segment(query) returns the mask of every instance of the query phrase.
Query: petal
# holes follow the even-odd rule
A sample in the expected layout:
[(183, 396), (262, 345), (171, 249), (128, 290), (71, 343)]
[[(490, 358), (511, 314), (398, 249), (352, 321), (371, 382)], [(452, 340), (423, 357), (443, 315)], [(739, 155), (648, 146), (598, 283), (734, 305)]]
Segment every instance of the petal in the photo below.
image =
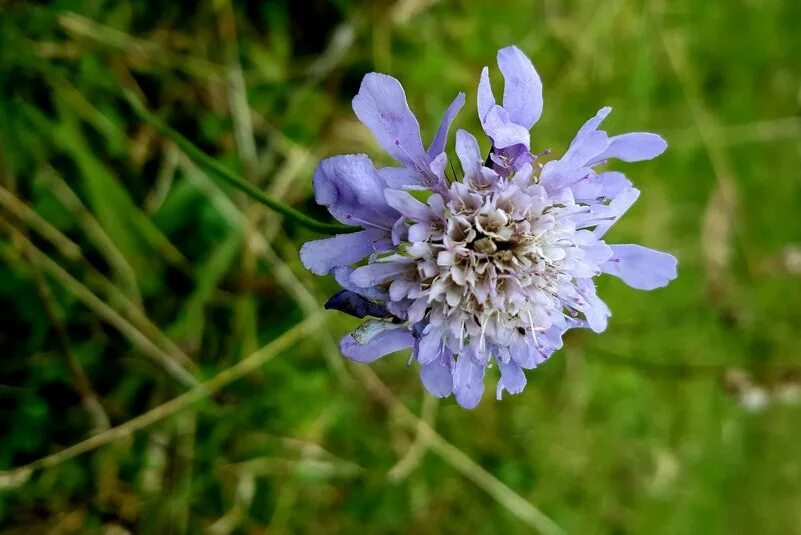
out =
[(431, 209), (434, 214), (445, 214), (445, 203), (443, 197), (439, 193), (435, 193), (430, 195), (427, 202)]
[[(601, 240), (592, 232), (585, 229), (580, 229), (574, 235), (574, 243), (580, 247), (584, 254), (583, 260), (593, 265), (593, 269), (597, 266), (601, 265), (611, 258), (613, 254), (611, 248), (605, 242)], [(600, 274), (596, 272), (595, 275)]]
[(603, 301), (596, 297), (588, 307), (583, 312), (588, 324), (589, 328), (595, 332), (600, 333), (606, 330), (608, 323), (608, 318), (611, 314)]
[[(564, 334), (571, 326), (560, 312), (555, 312), (553, 319), (553, 325), (548, 329), (537, 334), (537, 343), (536, 350), (537, 354), (535, 357), (537, 365), (541, 364), (547, 360), (553, 353), (562, 347), (563, 343), (562, 339)], [(521, 364), (521, 367), (526, 367)]]
[(574, 176), (569, 180), (563, 175), (570, 174), (575, 170), (586, 167), (588, 162), (608, 148), (609, 139), (605, 131), (600, 131), (596, 129), (612, 109), (607, 107), (599, 110), (595, 116), (584, 123), (577, 133), (563, 157), (558, 160), (547, 163), (541, 174), (541, 178), (544, 182), (557, 179), (564, 185), (571, 182), (580, 177)]
[(453, 387), (455, 396), (458, 404), (464, 408), (471, 409), (477, 406), (483, 393), (484, 387), (484, 380), (485, 367), (481, 364), (472, 356), (473, 350), (471, 345), (467, 345), (461, 355), (457, 358), (453, 374)]
[(391, 316), (385, 305), (373, 302), (358, 294), (349, 290), (343, 289), (335, 294), (325, 303), (324, 308), (331, 310), (337, 310), (358, 318), (363, 318), (366, 316), (371, 316), (379, 318), (385, 318)]
[(495, 99), (492, 90), (489, 78), (489, 72), (487, 67), (483, 67), (478, 88), (477, 103), (478, 114), (482, 125), (489, 110), (495, 105)]
[(387, 187), (397, 189), (405, 188), (414, 189), (418, 189), (422, 188), (421, 174), (414, 169), (403, 167), (386, 167), (378, 170), (379, 174), (384, 181)]
[(546, 163), (540, 173), (539, 178), (540, 182), (546, 189), (548, 193), (553, 194), (582, 178), (592, 171), (591, 169), (574, 163), (565, 156), (560, 160), (553, 160)]
[(429, 364), (441, 356), (444, 349), (441, 329), (437, 328), (433, 328), (430, 324), (427, 328), (428, 332), (422, 335), (418, 344), (416, 357), (419, 363), (423, 365)]
[(408, 310), (412, 302), (410, 299), (405, 299), (401, 301), (388, 301), (387, 306), (388, 310), (397, 318), (405, 321), (408, 317)]
[(358, 362), (369, 363), (374, 361), (387, 354), (412, 346), (414, 342), (414, 337), (408, 329), (385, 321), (375, 320), (368, 320), (355, 330), (344, 337), (340, 342), (340, 350), (344, 356)]
[(369, 229), (358, 232), (338, 235), (328, 238), (306, 242), (300, 249), (300, 258), (304, 266), (317, 275), (326, 275), (336, 267), (349, 265), (361, 260), (376, 250), (375, 243), (388, 235), (385, 231), (378, 229)]
[(656, 134), (650, 133), (636, 132), (619, 135), (609, 138), (609, 144), (606, 150), (593, 159), (592, 164), (612, 158), (616, 158), (626, 162), (633, 162), (653, 159), (663, 153), (667, 147), (667, 143), (663, 138)]
[(537, 157), (530, 153), (528, 148), (523, 145), (516, 145), (503, 150), (504, 153), (510, 161), (510, 168), (515, 172), (525, 166), (532, 164), (536, 161)]
[(609, 144), (609, 138), (606, 132), (597, 130), (598, 126), (609, 113), (612, 108), (605, 107), (598, 111), (596, 115), (584, 123), (577, 133), (565, 154), (560, 159), (547, 162), (540, 174), (541, 183), (551, 192), (564, 187), (576, 181), (589, 172), (588, 163), (606, 150)]
[[(519, 134), (517, 135), (521, 138), (519, 143), (503, 148), (494, 147), (490, 154), (490, 158), (494, 164), (493, 169), (497, 174), (507, 178), (523, 167), (536, 161), (536, 157), (529, 152), (526, 138)], [(521, 126), (518, 132), (522, 132), (525, 129)]]
[(499, 401), (501, 399), (503, 390), (507, 391), (511, 394), (519, 394), (524, 390), (526, 383), (526, 378), (522, 369), (513, 359), (506, 362), (496, 359), (498, 365), (501, 373), (501, 376), (497, 384), (496, 397)]
[(603, 332), (606, 328), (608, 323), (608, 317), (611, 316), (611, 312), (607, 306), (601, 299), (597, 297), (596, 288), (592, 279), (576, 279), (576, 287), (582, 297), (586, 301), (584, 305), (578, 308), (584, 315), (590, 328), (597, 333)]
[(340, 266), (333, 269), (331, 273), (338, 284), (344, 289), (349, 290), (370, 300), (376, 302), (386, 302), (387, 298), (387, 292), (383, 289), (376, 286), (364, 288), (359, 287), (351, 282), (350, 275), (355, 269), (349, 266)]
[(399, 218), (393, 226), (392, 233), (392, 239), (393, 245), (397, 247), (402, 241), (405, 241), (408, 235), (408, 227), (406, 226), (406, 222), (404, 218)]
[(415, 198), (406, 191), (387, 189), (384, 193), (385, 199), (388, 204), (403, 215), (415, 221), (429, 221), (432, 216), (431, 212), (428, 206)]
[(582, 126), (577, 133), (576, 138), (581, 137), (591, 132), (596, 131), (601, 122), (607, 117), (612, 110), (611, 107), (604, 107), (599, 110), (594, 117), (585, 122)]
[(589, 131), (584, 134), (575, 137), (568, 150), (560, 161), (564, 167), (575, 168), (585, 167), (608, 147), (608, 135), (603, 131)]
[(436, 134), (427, 152), (429, 158), (434, 158), (441, 153), (445, 151), (446, 142), (449, 129), (454, 119), (465, 103), (465, 94), (460, 92), (447, 109), (442, 119)]
[(424, 241), (430, 237), (432, 231), (432, 227), (430, 223), (418, 223), (411, 225), (408, 229), (408, 241), (413, 243), (420, 242)]
[(387, 205), (383, 193), (386, 184), (366, 155), (341, 155), (322, 160), (315, 171), (313, 180), (316, 200), (318, 204), (326, 206), (331, 214), (339, 221), (346, 224), (359, 224), (366, 227), (372, 224), (388, 228), (399, 215)]
[(523, 187), (528, 186), (531, 182), (531, 178), (533, 174), (533, 168), (530, 163), (526, 163), (518, 168), (512, 178), (512, 182), (517, 185)]
[(409, 295), (409, 292), (419, 288), (420, 287), (420, 283), (404, 278), (400, 278), (392, 281), (389, 288), (389, 296), (392, 301), (401, 301)]
[(513, 361), (517, 363), (521, 367), (527, 369), (535, 368), (540, 363), (539, 353), (536, 349), (531, 347), (526, 342), (520, 342), (510, 347), (510, 354)]
[(528, 129), (511, 121), (508, 112), (503, 108), (496, 105), (491, 108), (486, 115), (483, 125), (485, 131), (492, 140), (495, 148), (500, 149), (520, 144), (525, 146), (527, 150), (530, 142), (530, 137)]
[(612, 200), (606, 210), (610, 219), (597, 225), (594, 232), (597, 237), (601, 238), (611, 227), (634, 203), (640, 195), (640, 191), (632, 187), (622, 191), (616, 196)]
[(378, 262), (357, 268), (351, 274), (350, 279), (353, 284), (363, 288), (371, 287), (403, 274), (413, 267), (413, 264), (409, 262), (399, 263), (401, 262)]
[(598, 178), (602, 186), (602, 190), (601, 194), (605, 197), (611, 199), (617, 196), (622, 191), (631, 187), (632, 187), (632, 183), (621, 172), (609, 171), (598, 174)]
[(364, 77), (358, 93), (352, 101), (353, 110), (360, 121), (370, 129), (383, 149), (401, 163), (408, 166), (420, 165), (428, 160), (423, 148), (418, 121), (409, 108), (403, 88), (398, 80), (388, 75), (377, 73), (369, 73)]
[(453, 389), (453, 374), (454, 360), (450, 352), (445, 350), (439, 358), (420, 368), (420, 374), (421, 380), (425, 388), (433, 395), (440, 398), (446, 397), (452, 393)]
[(498, 51), (497, 58), (498, 64), (505, 81), (503, 99), (503, 107), (507, 110), (512, 121), (528, 129), (534, 125), (541, 116), (543, 104), (542, 93), (542, 83), (532, 63), (527, 56), (515, 46), (509, 46)]
[(593, 172), (589, 172), (576, 181), (569, 185), (575, 199), (578, 200), (594, 201), (602, 196), (603, 186), (597, 175)]
[(479, 172), (483, 164), (483, 160), (478, 143), (475, 137), (467, 131), (461, 129), (456, 132), (456, 151), (462, 167), (463, 172), (465, 177), (473, 177)]
[(422, 321), (428, 307), (428, 301), (426, 296), (415, 299), (407, 308), (407, 317), (410, 324), (414, 324)]
[(559, 313), (558, 320), (554, 321), (554, 325), (550, 328), (543, 332), (538, 334), (537, 342), (540, 354), (537, 361), (539, 365), (546, 360), (553, 352), (561, 348), (563, 344), (562, 338), (564, 334), (570, 327), (561, 313)]
[(677, 277), (677, 259), (670, 254), (634, 244), (623, 244), (621, 245), (610, 245), (614, 256), (601, 267), (604, 272), (618, 277), (634, 289), (650, 290), (666, 286), (669, 282)]
[(446, 153), (443, 152), (433, 159), (429, 165), (429, 169), (434, 176), (438, 178), (440, 183), (444, 183), (445, 175), (445, 170), (448, 162)]

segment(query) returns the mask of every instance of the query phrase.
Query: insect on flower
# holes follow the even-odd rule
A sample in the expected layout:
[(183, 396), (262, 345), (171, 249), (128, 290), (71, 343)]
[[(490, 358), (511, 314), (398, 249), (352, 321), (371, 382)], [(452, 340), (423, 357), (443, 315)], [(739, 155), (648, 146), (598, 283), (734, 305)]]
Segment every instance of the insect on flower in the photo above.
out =
[(676, 259), (668, 254), (634, 244), (610, 245), (603, 240), (610, 227), (636, 200), (640, 192), (619, 172), (594, 169), (612, 158), (630, 162), (652, 159), (665, 151), (667, 144), (659, 135), (637, 132), (611, 136), (598, 127), (611, 110), (604, 107), (581, 127), (564, 155), (541, 164), (544, 153), (532, 154), (529, 131), (542, 114), (542, 81), (529, 59), (515, 46), (498, 51), (497, 61), (505, 83), (501, 104), (496, 101), (485, 66), (478, 87), (478, 114), (492, 148), (485, 159), (474, 136), (463, 130), (456, 131), (455, 146), (461, 174), (448, 177), (445, 147), (450, 126), (466, 99), (461, 92), (446, 111), (432, 143), (424, 149), (417, 120), (409, 108), (402, 85), (392, 76), (367, 73), (352, 104), (356, 115), (400, 166), (376, 169), (367, 155), (342, 155), (322, 160), (313, 177), (317, 203), (324, 205), (339, 222), (361, 226), (361, 231), (306, 243), (301, 250), (302, 263), (316, 275), (332, 274), (342, 288), (325, 306), (368, 319), (339, 343), (344, 356), (364, 364), (410, 346), (425, 388), (437, 397), (453, 395), (462, 407), (475, 408), (483, 393), (485, 372), (493, 359), (501, 372), (496, 392), (521, 393), (527, 381), (523, 370), (536, 367), (562, 346), (562, 337), (571, 327), (605, 331), (610, 311), (597, 295), (593, 278), (604, 273), (616, 276), (633, 288), (647, 290), (662, 287), (676, 277)]

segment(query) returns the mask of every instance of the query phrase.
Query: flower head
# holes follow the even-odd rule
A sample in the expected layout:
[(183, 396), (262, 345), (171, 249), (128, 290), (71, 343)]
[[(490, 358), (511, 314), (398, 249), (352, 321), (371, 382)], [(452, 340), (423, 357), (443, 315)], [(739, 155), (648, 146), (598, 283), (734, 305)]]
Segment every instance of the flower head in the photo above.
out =
[(598, 332), (605, 330), (610, 311), (597, 295), (593, 278), (603, 273), (617, 276), (633, 288), (648, 290), (664, 286), (676, 276), (676, 260), (671, 255), (636, 245), (608, 245), (603, 236), (640, 194), (620, 172), (594, 170), (596, 166), (614, 158), (629, 162), (654, 158), (664, 151), (667, 143), (655, 133), (632, 133), (610, 136), (598, 127), (611, 109), (603, 108), (582, 126), (564, 156), (543, 163), (531, 152), (529, 131), (542, 113), (541, 81), (529, 59), (515, 46), (498, 51), (498, 64), (505, 81), (502, 104), (496, 103), (486, 68), (482, 71), (478, 89), (479, 120), (492, 145), (488, 157), (482, 155), (476, 138), (462, 129), (456, 132), (455, 147), (461, 173), (447, 175), (446, 137), (451, 123), (465, 101), (460, 93), (447, 110), (431, 146), (424, 150), (418, 125), (399, 82), (390, 76), (368, 73), (353, 101), (354, 112), (401, 167), (376, 169), (366, 155), (338, 156), (321, 161), (314, 177), (315, 197), (338, 221), (362, 227), (361, 231), (306, 243), (300, 252), (304, 265), (316, 274), (332, 274), (343, 288), (325, 306), (361, 317), (372, 317), (341, 341), (342, 354), (361, 363), (411, 346), (424, 386), (437, 397), (453, 395), (462, 407), (475, 408), (483, 394), (485, 372), (494, 360), (500, 371), (496, 394), (521, 392), (527, 382), (523, 370), (536, 367), (561, 347), (563, 334), (570, 328), (586, 327)]

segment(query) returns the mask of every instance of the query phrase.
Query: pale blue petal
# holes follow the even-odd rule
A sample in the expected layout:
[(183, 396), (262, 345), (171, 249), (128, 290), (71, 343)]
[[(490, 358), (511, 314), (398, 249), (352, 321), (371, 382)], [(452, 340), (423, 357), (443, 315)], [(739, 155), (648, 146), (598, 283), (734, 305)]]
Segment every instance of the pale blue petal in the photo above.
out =
[(386, 355), (413, 346), (414, 338), (411, 332), (406, 327), (398, 327), (393, 324), (377, 320), (369, 320), (353, 332), (345, 336), (340, 342), (340, 350), (345, 357), (361, 363), (370, 363)]
[(484, 368), (468, 359), (463, 359), (459, 358), (456, 362), (453, 374), (453, 389), (457, 403), (464, 408), (469, 409), (475, 408), (478, 404), (483, 394), (484, 386), (483, 380)]
[(602, 195), (606, 198), (612, 199), (625, 189), (632, 187), (632, 183), (627, 179), (623, 173), (612, 171), (609, 171), (598, 174), (598, 178), (602, 185)]
[(423, 365), (428, 364), (432, 362), (440, 357), (444, 349), (442, 334), (441, 330), (429, 325), (427, 331), (421, 337), (418, 343), (417, 348), (416, 357), (419, 363)]
[(492, 90), (489, 78), (489, 72), (487, 67), (483, 67), (478, 88), (477, 101), (477, 108), (480, 121), (483, 123), (488, 112), (496, 103)]
[(622, 191), (615, 196), (610, 203), (606, 211), (610, 219), (602, 222), (597, 225), (593, 233), (600, 239), (613, 225), (634, 203), (640, 195), (640, 191), (635, 188), (629, 188)]
[(445, 171), (448, 161), (446, 152), (442, 152), (431, 161), (429, 165), (430, 172), (439, 180), (440, 184), (444, 184), (445, 176)]
[(479, 363), (470, 355), (471, 351), (467, 346), (462, 354), (457, 358), (453, 375), (453, 388), (457, 403), (464, 408), (469, 409), (475, 408), (478, 404), (483, 393), (484, 387), (484, 380), (485, 366)]
[(608, 322), (608, 317), (611, 316), (611, 312), (606, 304), (597, 296), (595, 284), (591, 279), (576, 279), (576, 287), (585, 302), (582, 306), (577, 307), (584, 315), (591, 330), (598, 333), (602, 332), (606, 329)]
[(359, 92), (352, 101), (353, 110), (360, 121), (370, 129), (383, 149), (401, 163), (408, 166), (420, 166), (428, 160), (423, 148), (418, 121), (409, 108), (403, 88), (398, 80), (388, 75), (377, 73), (370, 73), (364, 76)]
[(604, 107), (599, 110), (594, 117), (585, 122), (579, 130), (576, 136), (578, 138), (583, 136), (591, 132), (596, 131), (601, 123), (609, 114), (612, 110), (611, 107)]
[(387, 205), (383, 193), (386, 184), (366, 155), (343, 155), (325, 159), (321, 161), (315, 171), (313, 179), (316, 200), (318, 204), (326, 206), (331, 214), (340, 222), (350, 225), (390, 227), (399, 215)]
[(454, 360), (449, 350), (445, 350), (440, 354), (438, 359), (420, 367), (420, 377), (425, 388), (433, 395), (440, 398), (446, 397), (452, 393), (453, 389), (453, 376)]
[(386, 167), (377, 170), (387, 187), (395, 189), (400, 189), (404, 188), (411, 189), (422, 189), (422, 176), (419, 171), (412, 168), (402, 167)]
[(430, 219), (432, 215), (428, 206), (416, 199), (406, 191), (387, 189), (384, 193), (385, 199), (389, 205), (406, 217), (416, 221), (426, 221)]
[(585, 201), (591, 203), (602, 197), (603, 187), (598, 175), (591, 171), (569, 185), (575, 199), (581, 201)]
[(410, 262), (377, 262), (356, 268), (351, 274), (350, 279), (352, 283), (359, 287), (365, 288), (377, 285), (404, 274), (415, 265)]
[(513, 345), (509, 348), (511, 357), (520, 367), (527, 369), (535, 368), (540, 363), (538, 351), (525, 342), (521, 342)]
[(591, 161), (593, 161), (598, 154), (603, 152), (608, 146), (608, 135), (603, 131), (593, 130), (581, 135), (577, 135), (574, 139), (565, 155), (560, 160), (561, 166), (565, 168), (580, 168), (587, 167)]
[(505, 81), (503, 97), (503, 106), (507, 111), (512, 121), (528, 129), (532, 127), (541, 116), (543, 105), (541, 80), (529, 58), (515, 46), (509, 46), (498, 51), (497, 60)]
[(561, 160), (553, 160), (546, 163), (543, 168), (539, 176), (540, 182), (551, 195), (558, 191), (569, 186), (592, 172), (591, 168), (580, 166), (564, 158)]
[(511, 394), (519, 394), (524, 390), (526, 383), (526, 377), (521, 367), (514, 360), (504, 361), (495, 359), (501, 372), (501, 376), (497, 384), (496, 397), (499, 401), (501, 399), (503, 390), (507, 391)]
[(483, 160), (477, 140), (473, 135), (461, 129), (456, 132), (456, 152), (462, 167), (465, 177), (471, 177), (477, 175), (483, 164)]
[[(543, 182), (552, 177), (557, 180), (561, 175), (569, 174), (574, 170), (586, 167), (589, 162), (608, 147), (609, 139), (607, 133), (596, 129), (612, 109), (605, 107), (598, 111), (595, 116), (584, 123), (577, 133), (563, 157), (559, 160), (548, 162), (543, 170), (542, 175)], [(568, 183), (573, 181), (561, 177), (561, 183)]]
[(305, 267), (314, 273), (320, 275), (325, 275), (338, 266), (346, 266), (359, 261), (376, 251), (376, 243), (386, 237), (387, 233), (379, 229), (368, 229), (358, 232), (338, 235), (328, 238), (306, 242), (301, 248), (300, 253), (301, 260)]
[(350, 276), (355, 269), (349, 266), (338, 266), (331, 271), (331, 273), (338, 284), (343, 288), (354, 292), (370, 300), (378, 302), (385, 302), (387, 299), (387, 292), (382, 288), (377, 286), (362, 288), (357, 286), (350, 281)]
[(666, 286), (672, 280), (677, 277), (677, 259), (670, 254), (633, 244), (610, 245), (613, 252), (613, 257), (601, 267), (604, 272), (618, 277), (634, 289), (650, 290)]
[(436, 134), (427, 152), (429, 158), (432, 159), (438, 155), (445, 151), (446, 142), (449, 129), (454, 119), (465, 103), (465, 94), (460, 92), (447, 109), (442, 119)]
[(501, 149), (515, 145), (523, 145), (528, 149), (530, 141), (530, 137), (528, 129), (511, 121), (508, 112), (503, 108), (496, 105), (489, 110), (485, 118), (483, 126), (486, 133), (492, 139), (494, 148)]
[(609, 138), (609, 144), (605, 151), (593, 158), (592, 164), (612, 158), (616, 158), (626, 162), (634, 162), (653, 159), (663, 153), (667, 147), (667, 143), (663, 138), (656, 134), (650, 133), (636, 132), (614, 136)]

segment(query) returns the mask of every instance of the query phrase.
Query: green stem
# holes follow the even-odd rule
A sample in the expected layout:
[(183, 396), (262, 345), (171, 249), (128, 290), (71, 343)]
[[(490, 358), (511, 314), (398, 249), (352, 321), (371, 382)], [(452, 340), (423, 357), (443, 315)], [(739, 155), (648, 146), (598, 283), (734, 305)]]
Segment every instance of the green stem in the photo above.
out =
[(241, 190), (252, 198), (284, 216), (288, 220), (314, 231), (325, 233), (346, 233), (358, 231), (358, 227), (351, 226), (335, 223), (325, 223), (317, 220), (271, 197), (230, 170), (205, 153), (182, 135), (170, 127), (146, 108), (133, 93), (126, 91), (125, 96), (137, 115), (163, 135), (178, 145), (192, 160), (218, 178)]

